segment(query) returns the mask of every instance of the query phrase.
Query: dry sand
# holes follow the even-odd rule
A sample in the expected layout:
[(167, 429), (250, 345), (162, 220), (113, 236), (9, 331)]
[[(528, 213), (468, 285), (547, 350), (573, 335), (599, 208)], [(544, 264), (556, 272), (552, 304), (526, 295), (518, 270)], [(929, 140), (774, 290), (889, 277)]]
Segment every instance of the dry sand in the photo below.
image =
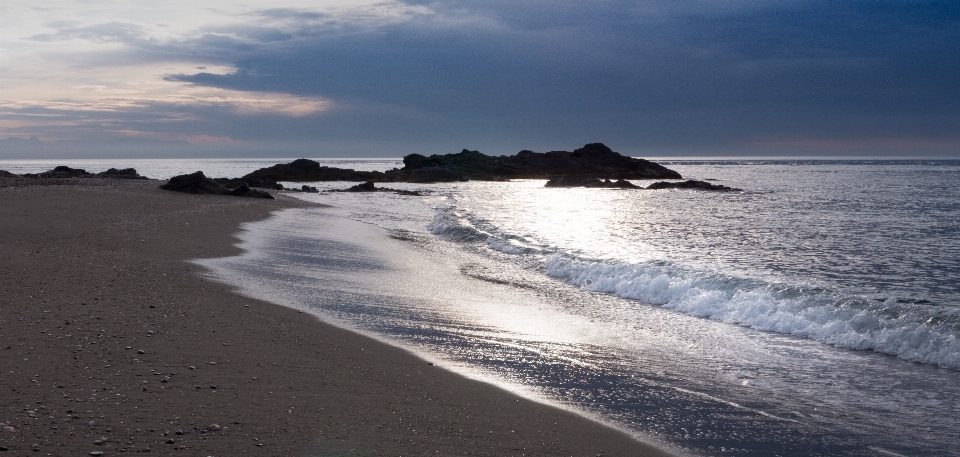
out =
[(559, 409), (525, 400), (500, 389), (439, 369), (404, 351), (324, 323), (305, 313), (236, 295), (228, 286), (201, 279), (200, 268), (183, 260), (236, 254), (233, 236), (242, 222), (266, 218), (271, 211), (304, 204), (281, 196), (277, 201), (223, 196), (181, 194), (157, 190), (158, 181), (68, 180), (30, 180), (0, 178), (0, 421), (0, 455), (114, 455), (143, 452), (182, 456), (403, 455), (666, 455), (621, 432)]

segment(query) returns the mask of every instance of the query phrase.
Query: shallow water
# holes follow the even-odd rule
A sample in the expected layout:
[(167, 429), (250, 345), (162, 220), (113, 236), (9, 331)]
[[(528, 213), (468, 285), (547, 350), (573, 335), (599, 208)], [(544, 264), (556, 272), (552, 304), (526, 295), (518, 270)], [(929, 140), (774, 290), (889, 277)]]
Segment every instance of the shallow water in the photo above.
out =
[(867, 352), (842, 349), (794, 336), (755, 331), (561, 283), (548, 276), (431, 236), (381, 228), (341, 217), (338, 210), (289, 210), (270, 220), (250, 225), (242, 237), (249, 252), (241, 257), (203, 261), (220, 279), (240, 286), (243, 293), (311, 311), (347, 327), (358, 328), (411, 349), (449, 368), (508, 387), (529, 396), (566, 405), (626, 428), (650, 440), (701, 455), (883, 455), (877, 448), (906, 455), (956, 455), (960, 385), (956, 372)]

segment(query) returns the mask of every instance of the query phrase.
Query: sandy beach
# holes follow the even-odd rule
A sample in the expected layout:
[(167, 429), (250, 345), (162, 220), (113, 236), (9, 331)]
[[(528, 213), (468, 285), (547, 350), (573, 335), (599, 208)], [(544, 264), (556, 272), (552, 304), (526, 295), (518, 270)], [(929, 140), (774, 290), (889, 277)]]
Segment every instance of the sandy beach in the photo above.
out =
[(499, 388), (444, 371), (400, 349), (321, 322), (311, 315), (238, 295), (227, 286), (202, 279), (200, 267), (184, 261), (237, 254), (233, 234), (243, 222), (264, 219), (274, 210), (306, 205), (283, 195), (274, 200), (174, 193), (156, 189), (160, 182), (88, 179), (43, 181), (0, 178), (0, 392), (0, 448), (12, 455), (114, 455), (144, 452), (192, 456), (273, 455), (457, 455), (658, 456), (666, 454), (624, 433), (569, 412), (520, 398)]

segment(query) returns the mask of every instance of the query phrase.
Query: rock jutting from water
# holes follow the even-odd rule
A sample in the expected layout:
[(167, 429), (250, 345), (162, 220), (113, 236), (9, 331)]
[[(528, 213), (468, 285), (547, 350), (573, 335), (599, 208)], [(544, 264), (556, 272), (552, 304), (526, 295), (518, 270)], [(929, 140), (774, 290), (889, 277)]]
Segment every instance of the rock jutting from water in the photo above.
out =
[(741, 191), (742, 189), (728, 187), (728, 186), (712, 184), (704, 181), (688, 180), (681, 182), (656, 182), (646, 187), (649, 190), (672, 189), (689, 189), (715, 191)]
[(264, 178), (279, 181), (305, 182), (322, 181), (407, 182), (419, 183), (450, 182), (473, 180), (497, 181), (513, 179), (551, 179), (559, 176), (622, 180), (633, 179), (683, 179), (679, 173), (649, 161), (625, 156), (613, 151), (601, 143), (592, 143), (573, 151), (556, 151), (541, 153), (525, 150), (511, 156), (488, 156), (477, 151), (464, 150), (455, 154), (425, 156), (418, 154), (411, 154), (403, 157), (404, 167), (383, 172), (375, 171), (361, 171), (322, 166), (318, 162), (306, 159), (299, 159), (287, 164), (279, 164), (252, 172), (243, 178)]
[(385, 188), (380, 188), (376, 187), (374, 182), (370, 181), (363, 182), (365, 183), (358, 184), (346, 189), (336, 190), (327, 190), (327, 192), (384, 192), (395, 193), (400, 195), (417, 196), (422, 196), (423, 194), (418, 191), (413, 191)]
[(612, 181), (608, 179), (604, 180), (591, 176), (564, 175), (550, 180), (543, 187), (577, 187), (600, 188), (638, 189), (643, 188), (623, 179), (620, 179), (616, 181)]
[(226, 187), (233, 188), (238, 187), (245, 184), (251, 187), (263, 188), (275, 190), (284, 190), (284, 187), (276, 181), (271, 179), (242, 177), (244, 178), (212, 178), (213, 180)]

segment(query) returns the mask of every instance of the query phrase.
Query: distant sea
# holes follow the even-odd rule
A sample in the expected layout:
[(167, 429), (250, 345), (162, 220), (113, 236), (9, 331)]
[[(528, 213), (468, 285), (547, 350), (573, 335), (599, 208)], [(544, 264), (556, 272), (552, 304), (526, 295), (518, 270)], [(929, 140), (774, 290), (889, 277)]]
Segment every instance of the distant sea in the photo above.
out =
[[(387, 194), (295, 194), (297, 198), (334, 205), (330, 209), (286, 210), (265, 221), (247, 224), (240, 238), (248, 253), (234, 258), (202, 260), (216, 278), (237, 285), (243, 293), (313, 312), (328, 320), (410, 349), (438, 364), (534, 398), (574, 409), (672, 449), (699, 456), (829, 456), (960, 456), (960, 160), (658, 160), (689, 178), (743, 189), (730, 193), (677, 190), (544, 189), (542, 180), (384, 185), (426, 192), (424, 198)], [(162, 178), (199, 169), (211, 176), (235, 177), (285, 159), (186, 161), (95, 161), (64, 163), (93, 171), (133, 166), (145, 176)], [(332, 166), (376, 171), (402, 166), (399, 159), (323, 161)], [(0, 167), (14, 173), (44, 171), (54, 163), (5, 162)], [(321, 189), (344, 188), (351, 183), (312, 183)]]

